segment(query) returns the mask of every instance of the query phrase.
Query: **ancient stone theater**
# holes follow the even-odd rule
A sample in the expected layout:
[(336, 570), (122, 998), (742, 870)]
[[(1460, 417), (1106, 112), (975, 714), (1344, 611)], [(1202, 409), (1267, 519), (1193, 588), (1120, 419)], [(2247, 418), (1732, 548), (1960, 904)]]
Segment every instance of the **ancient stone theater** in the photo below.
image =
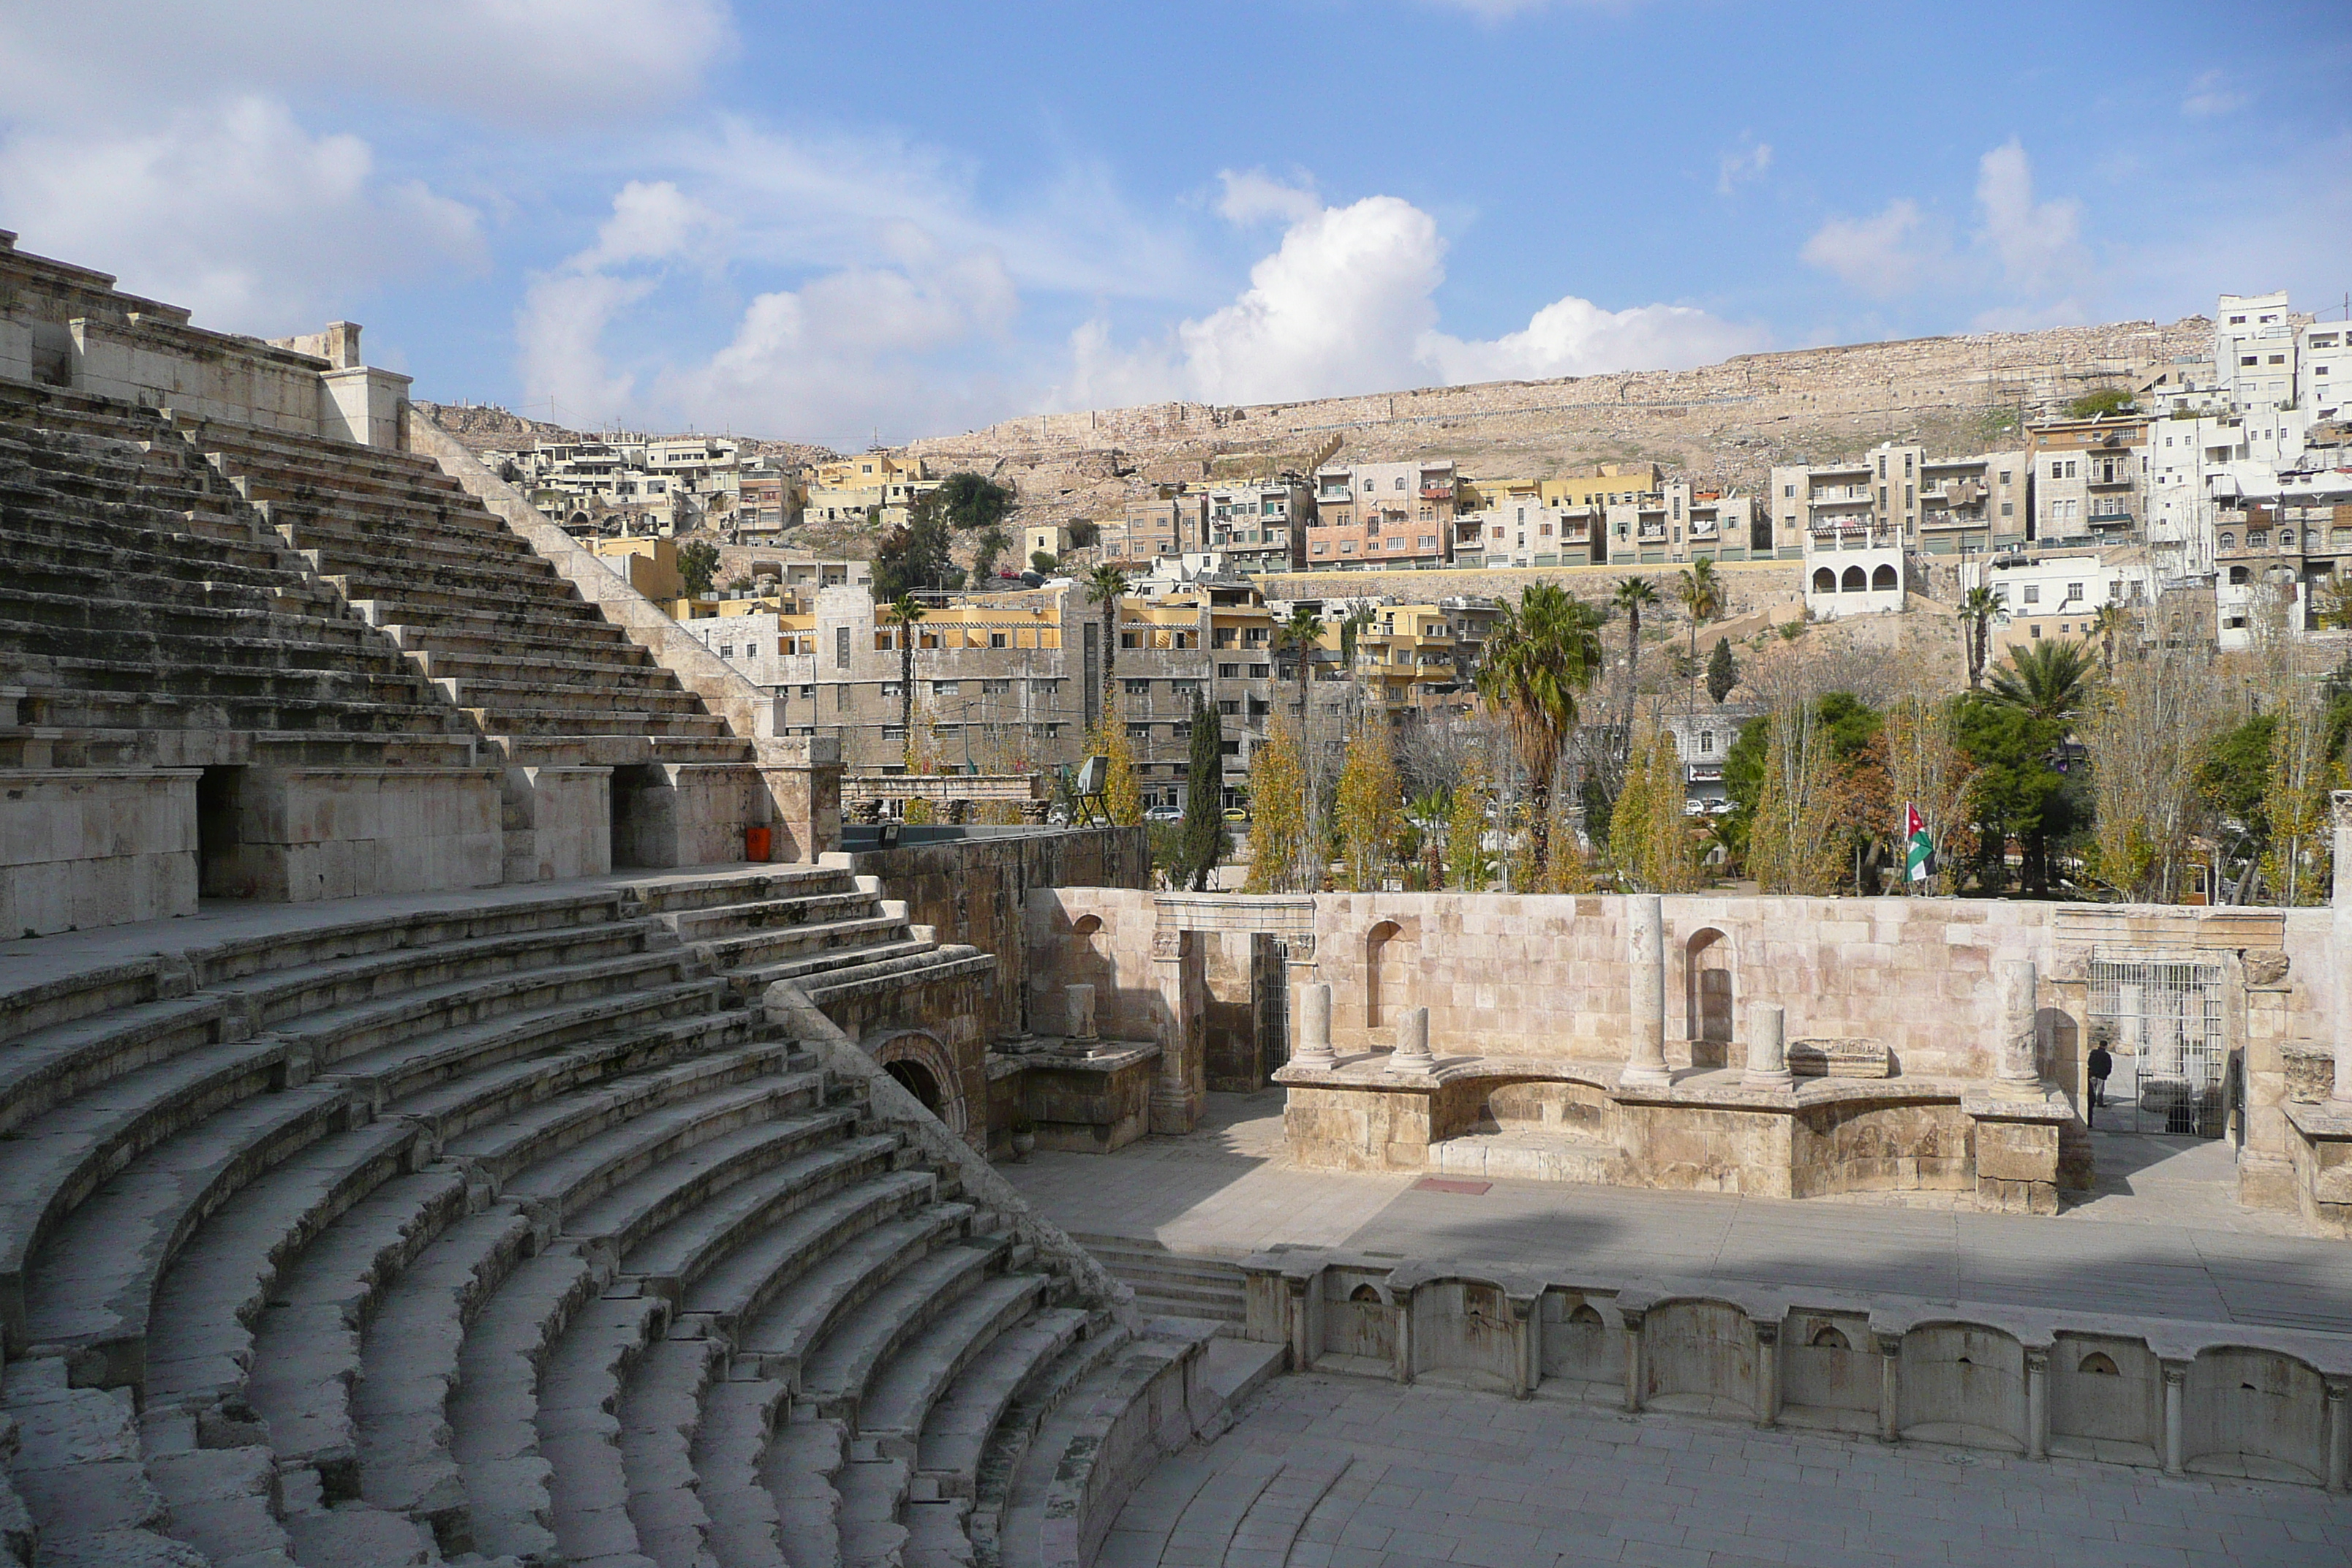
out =
[[(16, 1563), (365, 1568), (436, 1563), (819, 1568), (864, 1564), (1693, 1561), (1716, 1494), (1644, 1491), (1678, 1454), (1737, 1464), (1751, 1544), (1777, 1497), (1817, 1531), (1866, 1490), (1970, 1507), (2112, 1519), (2066, 1498), (2185, 1499), (2279, 1561), (2344, 1561), (2352, 1377), (2352, 909), (2215, 909), (1900, 899), (1154, 892), (1141, 828), (845, 826), (839, 749), (811, 733), (409, 404), (409, 377), (366, 365), (354, 324), (278, 342), (236, 337), (0, 240), (0, 1537)], [(2092, 1116), (2092, 1050), (2128, 1066)]]

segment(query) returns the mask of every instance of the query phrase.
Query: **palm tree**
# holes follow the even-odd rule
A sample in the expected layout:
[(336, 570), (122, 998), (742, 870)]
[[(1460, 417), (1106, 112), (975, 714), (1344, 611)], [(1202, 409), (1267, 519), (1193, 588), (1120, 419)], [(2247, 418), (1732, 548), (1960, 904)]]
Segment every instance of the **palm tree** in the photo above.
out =
[(1312, 606), (1301, 605), (1294, 606), (1289, 618), (1275, 627), (1275, 645), (1277, 655), (1285, 651), (1297, 651), (1302, 744), (1307, 721), (1307, 700), (1311, 654), (1318, 643), (1325, 626), (1318, 613)]
[(1633, 710), (1638, 699), (1638, 661), (1643, 612), (1662, 603), (1656, 588), (1648, 579), (1636, 575), (1618, 580), (1609, 602), (1625, 611), (1628, 622), (1627, 684), (1614, 754), (1621, 768), (1630, 747)]
[(900, 595), (886, 606), (887, 619), (897, 627), (901, 667), (900, 697), (902, 738), (911, 757), (914, 745), (912, 721), (914, 700), (912, 674), (916, 626), (928, 614), (909, 592)]
[(1958, 613), (1966, 644), (1969, 686), (1972, 690), (1979, 689), (1989, 655), (1989, 629), (1993, 621), (2006, 618), (2006, 607), (1990, 587), (1979, 586), (1967, 591)]
[(1689, 616), (1689, 662), (1695, 679), (1697, 668), (1696, 650), (1696, 633), (1701, 625), (1720, 616), (1725, 608), (1726, 595), (1723, 583), (1717, 574), (1712, 559), (1701, 558), (1681, 574), (1675, 588), (1676, 596)]
[(1577, 694), (1587, 688), (1601, 661), (1601, 613), (1550, 584), (1524, 588), (1518, 606), (1507, 605), (1487, 641), (1474, 681), (1478, 693), (1504, 717), (1529, 776), (1530, 828), (1536, 864), (1540, 868), (1549, 863), (1549, 805), (1552, 781), (1569, 736), (1579, 719)]
[(2103, 606), (2096, 612), (2091, 624), (2091, 631), (2099, 638), (2103, 672), (2112, 676), (2116, 638), (2127, 626), (2127, 616), (2122, 605), (2111, 603)]
[(1113, 710), (1115, 658), (1117, 649), (1117, 616), (1119, 602), (1130, 584), (1125, 573), (1116, 565), (1107, 563), (1096, 566), (1087, 578), (1087, 592), (1089, 601), (1102, 605), (1103, 633), (1102, 688), (1104, 698), (1105, 722), (1108, 721)]
[(2011, 650), (2008, 667), (1995, 672), (1991, 678), (1990, 700), (1998, 705), (2017, 710), (2039, 720), (2063, 722), (2077, 717), (2089, 695), (2092, 658), (2086, 644), (2078, 641), (2053, 639)]

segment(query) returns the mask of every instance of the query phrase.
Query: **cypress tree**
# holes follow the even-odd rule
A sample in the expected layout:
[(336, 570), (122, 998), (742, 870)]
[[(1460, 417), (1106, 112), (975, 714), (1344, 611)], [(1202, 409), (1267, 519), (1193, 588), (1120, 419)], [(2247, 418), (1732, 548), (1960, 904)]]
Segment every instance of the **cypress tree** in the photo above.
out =
[(1706, 667), (1706, 688), (1713, 700), (1718, 704), (1722, 703), (1738, 683), (1738, 672), (1736, 659), (1728, 647), (1727, 639), (1719, 637)]
[(1207, 891), (1208, 881), (1226, 852), (1229, 843), (1223, 818), (1223, 774), (1220, 714), (1195, 690), (1192, 718), (1186, 809), (1182, 827), (1182, 862), (1193, 891)]

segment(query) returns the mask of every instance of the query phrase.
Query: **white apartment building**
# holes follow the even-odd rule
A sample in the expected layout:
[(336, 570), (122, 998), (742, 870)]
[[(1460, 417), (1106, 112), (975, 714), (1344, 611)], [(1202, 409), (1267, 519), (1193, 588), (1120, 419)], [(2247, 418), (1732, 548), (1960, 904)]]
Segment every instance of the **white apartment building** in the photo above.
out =
[(2352, 405), (2352, 321), (2306, 323), (2299, 332), (2296, 372), (2296, 405), (2310, 421), (2344, 419)]
[(2296, 399), (2297, 334), (2286, 291), (2251, 296), (2221, 295), (2214, 318), (2214, 362), (2218, 386), (2231, 404), (2241, 408), (2260, 405), (2287, 406)]
[(2156, 591), (2152, 567), (2140, 552), (2053, 553), (2029, 560), (2015, 555), (1962, 565), (1961, 590), (1986, 585), (2002, 608), (1990, 631), (1988, 668), (2000, 662), (2011, 648), (2052, 639), (2082, 639), (2094, 637), (2098, 611), (2110, 605), (2131, 606), (2153, 603)]

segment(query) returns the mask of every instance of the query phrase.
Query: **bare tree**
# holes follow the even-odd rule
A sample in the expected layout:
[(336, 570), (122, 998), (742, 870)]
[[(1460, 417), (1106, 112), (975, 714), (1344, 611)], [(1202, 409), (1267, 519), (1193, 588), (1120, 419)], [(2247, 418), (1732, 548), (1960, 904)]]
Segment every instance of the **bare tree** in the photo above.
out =
[(2122, 658), (2113, 677), (2102, 687), (2081, 736), (2093, 763), (2097, 879), (2131, 900), (2171, 903), (2182, 895), (2190, 839), (2204, 827), (2210, 809), (2198, 785), (2199, 766), (2223, 715), (2211, 660), (2200, 640), (2178, 635), (2178, 626), (2165, 626), (2137, 657)]

